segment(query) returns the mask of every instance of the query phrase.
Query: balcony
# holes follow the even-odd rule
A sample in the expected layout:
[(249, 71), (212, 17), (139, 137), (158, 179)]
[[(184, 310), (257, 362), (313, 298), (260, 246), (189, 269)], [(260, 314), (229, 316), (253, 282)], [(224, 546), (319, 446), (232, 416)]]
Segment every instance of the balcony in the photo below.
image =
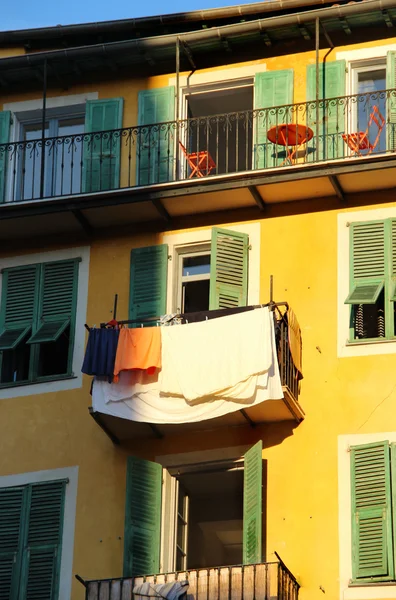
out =
[(247, 425), (254, 427), (259, 424), (286, 421), (296, 424), (300, 423), (305, 416), (302, 406), (299, 402), (300, 382), (299, 373), (293, 361), (289, 340), (289, 332), (287, 316), (276, 308), (276, 324), (275, 331), (276, 357), (278, 362), (283, 398), (279, 399), (269, 399), (245, 408), (214, 418), (208, 418), (194, 422), (161, 424), (155, 423), (139, 422), (129, 419), (123, 409), (111, 408), (104, 402), (95, 403), (96, 394), (93, 394), (93, 406), (89, 410), (92, 417), (116, 445), (135, 439), (154, 439), (180, 433)]
[(225, 600), (280, 600), (297, 600), (300, 586), (295, 578), (283, 562), (279, 558), (279, 562), (270, 562), (259, 564), (199, 569), (161, 575), (154, 575), (145, 577), (110, 579), (84, 581), (80, 576), (76, 578), (86, 587), (86, 600), (143, 600), (143, 596), (132, 593), (134, 588), (145, 581), (155, 583), (163, 583), (180, 580), (188, 580), (189, 584), (186, 600), (206, 600), (210, 599)]
[[(4, 186), (0, 193), (1, 234), (6, 238), (17, 234), (19, 227), (6, 226), (6, 220), (28, 215), (33, 218), (24, 224), (24, 233), (39, 234), (76, 231), (83, 228), (88, 235), (94, 230), (113, 225), (150, 222), (164, 220), (168, 223), (188, 215), (234, 209), (250, 210), (252, 218), (269, 204), (306, 199), (337, 197), (342, 201), (356, 194), (393, 187), (396, 174), (396, 89), (269, 108), (222, 114), (120, 129), (17, 142), (0, 145), (0, 172), (5, 169)], [(293, 146), (289, 133), (297, 128), (300, 136), (298, 146)], [(352, 142), (359, 134), (360, 148), (352, 150)]]

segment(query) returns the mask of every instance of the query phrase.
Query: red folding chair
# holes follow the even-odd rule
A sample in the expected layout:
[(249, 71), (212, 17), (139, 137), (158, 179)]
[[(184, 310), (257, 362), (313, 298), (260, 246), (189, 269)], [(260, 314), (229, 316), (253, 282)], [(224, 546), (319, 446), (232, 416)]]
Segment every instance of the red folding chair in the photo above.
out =
[(201, 151), (192, 153), (188, 153), (184, 145), (179, 140), (179, 144), (182, 150), (191, 169), (191, 174), (190, 172), (189, 178), (198, 177), (203, 177), (210, 174), (210, 173), (216, 166), (216, 164), (208, 151)]
[[(358, 132), (347, 134), (341, 134), (344, 141), (354, 154), (358, 156), (362, 156), (362, 151), (368, 150), (367, 151), (366, 155), (370, 155), (374, 151), (378, 144), (381, 134), (386, 122), (383, 116), (376, 105), (374, 105), (370, 114), (367, 128), (365, 132), (360, 131)], [(369, 137), (369, 132), (370, 128), (373, 123), (377, 126), (378, 130), (376, 137), (373, 143), (370, 142)]]

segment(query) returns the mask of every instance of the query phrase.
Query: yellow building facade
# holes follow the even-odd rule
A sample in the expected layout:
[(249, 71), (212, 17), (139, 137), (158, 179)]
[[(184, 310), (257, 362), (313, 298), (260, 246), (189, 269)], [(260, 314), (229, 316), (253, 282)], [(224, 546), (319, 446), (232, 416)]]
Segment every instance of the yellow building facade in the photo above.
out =
[[(303, 20), (281, 36), (269, 20), (292, 18), (295, 13), (278, 7), (268, 14), (258, 7), (253, 19), (261, 24), (259, 39), (241, 38), (252, 51), (248, 60), (229, 32), (241, 23), (212, 20), (209, 27), (175, 25), (183, 56), (179, 74), (152, 56), (149, 43), (90, 61), (78, 53), (72, 31), (67, 53), (50, 30), (37, 39), (28, 31), (15, 47), (5, 35), (0, 40), (1, 114), (10, 115), (0, 140), (1, 326), (0, 440), (0, 588), (6, 600), (41, 599), (131, 598), (131, 587), (121, 595), (119, 578), (153, 574), (128, 570), (125, 545), (127, 522), (131, 500), (127, 474), (132, 456), (162, 466), (194, 502), (235, 508), (234, 516), (221, 518), (218, 510), (201, 519), (199, 538), (177, 540), (179, 528), (170, 533), (166, 491), (162, 491), (158, 583), (165, 571), (198, 572), (204, 580), (189, 598), (222, 598), (225, 591), (209, 570), (244, 563), (285, 563), (288, 588), (279, 583), (279, 572), (255, 591), (236, 567), (227, 583), (227, 597), (301, 599), (384, 600), (396, 597), (393, 500), (395, 431), (393, 365), (396, 342), (394, 319), (395, 204), (394, 109), (396, 39), (392, 29), (394, 6), (379, 9), (376, 0), (367, 0), (372, 12), (358, 5), (299, 7)], [(292, 398), (278, 400), (264, 416), (209, 419), (197, 423), (138, 429), (133, 421), (92, 409), (91, 376), (80, 374), (89, 328), (112, 320), (116, 306), (117, 320), (133, 319), (131, 252), (142, 248), (166, 246), (164, 313), (188, 313), (186, 298), (202, 312), (225, 305), (207, 305), (183, 287), (178, 261), (197, 255), (211, 256), (213, 228), (247, 237), (246, 299), (235, 306), (284, 302), (293, 309), (301, 328), (304, 376)], [(259, 560), (245, 561), (243, 456), (260, 441), (262, 445), (261, 516), (262, 541)], [(175, 112), (169, 118), (143, 122), (142, 104), (152, 90), (166, 90)], [(121, 99), (105, 127), (87, 129), (88, 111), (112, 99)], [(281, 125), (302, 127), (299, 142), (268, 145), (267, 132), (272, 128), (277, 136)], [(192, 32), (204, 33), (216, 30), (220, 45), (194, 51)], [(361, 130), (374, 148), (353, 147), (342, 137)], [(49, 526), (42, 513), (53, 516), (53, 539), (34, 531), (35, 518)], [(204, 151), (201, 177), (191, 177), (191, 151)], [(51, 272), (70, 267), (70, 289)], [(202, 467), (212, 474), (193, 483), (190, 468)], [(131, 39), (121, 35), (118, 39), (105, 38), (104, 49)], [(368, 531), (355, 529), (368, 506)], [(287, 91), (271, 75), (288, 72)], [(87, 29), (92, 50), (103, 43)], [(343, 80), (335, 102), (331, 98), (341, 72)], [(164, 40), (162, 29), (142, 39)], [(315, 53), (315, 22), (320, 29), (320, 42)], [(201, 537), (204, 549), (199, 557), (194, 544)], [(49, 565), (42, 583), (38, 564)], [(157, 96), (152, 114), (163, 114)], [(55, 328), (47, 333), (46, 309)], [(177, 570), (177, 546), (185, 562)], [(370, 121), (377, 108), (384, 121)], [(44, 127), (42, 85), (46, 80)], [(208, 154), (217, 165), (208, 173)], [(133, 61), (138, 54), (140, 63), (134, 76)], [(182, 513), (192, 533), (196, 525)], [(270, 105), (259, 105), (269, 93)], [(359, 506), (361, 476), (364, 497)]]

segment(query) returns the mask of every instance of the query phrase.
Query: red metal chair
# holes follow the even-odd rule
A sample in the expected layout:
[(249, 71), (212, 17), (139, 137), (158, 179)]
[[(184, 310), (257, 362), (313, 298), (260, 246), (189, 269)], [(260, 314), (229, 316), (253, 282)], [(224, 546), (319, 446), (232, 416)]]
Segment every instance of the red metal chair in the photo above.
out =
[[(374, 105), (370, 114), (366, 131), (364, 132), (361, 131), (348, 134), (341, 134), (344, 141), (355, 155), (362, 156), (362, 151), (368, 150), (367, 155), (371, 154), (374, 151), (378, 144), (381, 134), (386, 122), (383, 116), (376, 105)], [(373, 143), (370, 142), (369, 137), (369, 129), (373, 123), (379, 128), (375, 139)]]
[(191, 174), (190, 172), (189, 178), (198, 177), (203, 177), (210, 174), (210, 173), (216, 166), (216, 164), (208, 151), (202, 151), (191, 153), (187, 152), (185, 147), (180, 140), (179, 144), (182, 150), (191, 169)]

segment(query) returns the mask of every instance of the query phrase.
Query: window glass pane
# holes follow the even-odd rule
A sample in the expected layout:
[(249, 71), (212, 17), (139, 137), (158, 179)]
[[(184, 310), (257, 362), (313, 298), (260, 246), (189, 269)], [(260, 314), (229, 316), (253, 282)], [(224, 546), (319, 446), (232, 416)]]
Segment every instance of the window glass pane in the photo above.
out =
[(183, 299), (182, 308), (183, 313), (206, 311), (209, 310), (209, 290), (210, 284), (209, 279), (199, 280), (200, 281), (183, 282), (182, 287), (182, 297)]
[[(374, 69), (371, 71), (366, 71), (358, 72), (357, 77), (357, 94), (368, 94), (386, 89), (386, 70), (385, 69)], [(375, 94), (373, 96), (367, 95), (358, 97), (358, 124), (358, 131), (366, 131), (369, 121), (373, 106), (376, 106), (383, 117), (386, 118), (386, 98), (381, 98)], [(384, 126), (374, 152), (381, 152), (386, 150), (386, 129)], [(374, 143), (378, 133), (378, 126), (373, 122), (369, 129), (369, 139), (370, 143)]]
[(188, 276), (201, 275), (210, 273), (210, 254), (205, 255), (195, 256), (183, 257), (183, 266), (182, 273), (183, 277)]
[[(23, 126), (23, 140), (29, 143), (23, 149), (19, 150), (19, 157), (20, 161), (19, 168), (19, 184), (18, 197), (22, 199), (30, 199), (40, 197), (40, 179), (42, 151), (42, 142), (41, 144), (42, 132), (41, 125), (36, 123)], [(46, 122), (45, 137), (49, 136), (49, 124)], [(48, 154), (48, 148), (45, 153)]]
[(16, 348), (12, 350), (3, 351), (2, 355), (1, 372), (1, 383), (9, 383), (28, 380), (29, 376), (29, 366), (31, 347), (25, 343), (29, 336), (30, 338), (30, 330), (29, 332)]
[(58, 132), (58, 136), (63, 138), (55, 146), (55, 151), (53, 157), (52, 190), (51, 195), (61, 195), (81, 192), (82, 145), (82, 140), (80, 136), (84, 131), (84, 119), (82, 118), (66, 119), (59, 121)]
[(66, 374), (68, 369), (68, 359), (70, 335), (70, 327), (69, 325), (56, 342), (50, 342), (39, 344), (39, 356), (38, 375), (39, 377), (46, 376)]

